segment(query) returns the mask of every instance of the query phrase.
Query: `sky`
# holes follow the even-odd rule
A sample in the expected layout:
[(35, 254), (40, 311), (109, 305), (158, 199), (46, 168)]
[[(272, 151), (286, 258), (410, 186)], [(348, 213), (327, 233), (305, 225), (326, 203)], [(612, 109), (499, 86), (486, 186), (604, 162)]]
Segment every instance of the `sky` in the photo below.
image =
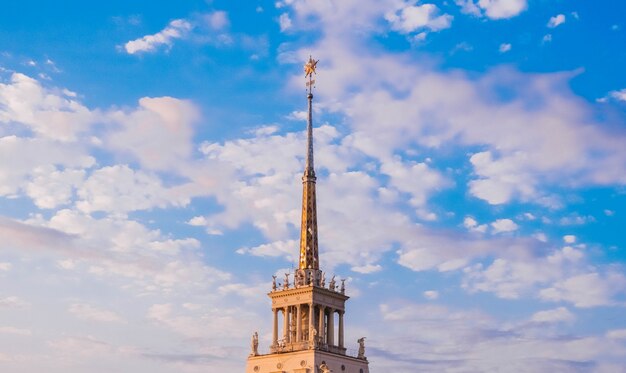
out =
[(626, 237), (626, 22), (626, 4), (617, 0), (453, 0), (105, 1), (6, 1), (0, 14), (0, 372), (243, 372), (253, 331), (259, 331), (260, 351), (267, 353), (271, 337), (271, 275), (283, 276), (297, 264), (302, 175), (305, 154), (306, 96), (302, 66), (311, 54), (318, 62), (314, 99), (314, 126), (321, 269), (347, 281), (346, 341), (350, 353), (356, 353), (356, 339), (365, 336), (371, 372), (626, 372)]

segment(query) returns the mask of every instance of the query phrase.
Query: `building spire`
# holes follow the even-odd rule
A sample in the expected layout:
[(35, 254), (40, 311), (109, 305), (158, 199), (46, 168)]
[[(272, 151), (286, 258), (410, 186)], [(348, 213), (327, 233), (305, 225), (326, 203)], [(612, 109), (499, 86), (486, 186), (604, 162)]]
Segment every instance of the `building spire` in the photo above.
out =
[(302, 178), (303, 186), (302, 213), (300, 248), (299, 269), (319, 269), (317, 229), (316, 198), (316, 192), (315, 188), (316, 178), (314, 168), (313, 146), (312, 103), (313, 96), (312, 92), (315, 82), (312, 75), (316, 74), (316, 66), (318, 62), (310, 57), (304, 67), (307, 90), (308, 109), (307, 126), (307, 153), (304, 173)]

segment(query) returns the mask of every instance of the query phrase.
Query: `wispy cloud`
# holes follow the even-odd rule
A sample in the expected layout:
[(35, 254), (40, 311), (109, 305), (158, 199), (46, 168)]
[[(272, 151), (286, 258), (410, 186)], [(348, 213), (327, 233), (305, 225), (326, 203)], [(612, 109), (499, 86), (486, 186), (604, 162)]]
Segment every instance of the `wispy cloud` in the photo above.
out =
[(564, 14), (559, 14), (550, 18), (548, 24), (547, 22), (547, 27), (550, 28), (555, 28), (562, 24), (566, 22), (566, 18)]
[(626, 88), (624, 88), (624, 89), (612, 91), (610, 92), (604, 97), (597, 100), (599, 102), (606, 102), (612, 100), (620, 102), (626, 102)]
[(496, 20), (499, 19), (506, 19), (514, 17), (518, 15), (522, 12), (527, 9), (527, 0), (456, 0), (455, 3), (460, 6), (463, 13), (469, 14), (475, 16), (484, 16), (488, 18)]
[(405, 4), (405, 6), (395, 11), (386, 14), (385, 19), (391, 23), (392, 29), (405, 34), (411, 33), (421, 29), (424, 30), (437, 31), (451, 27), (453, 17), (447, 14), (439, 15), (439, 9), (436, 5), (432, 4), (413, 5)]
[(159, 32), (154, 34), (144, 36), (140, 38), (127, 42), (124, 46), (125, 51), (129, 54), (145, 53), (156, 51), (159, 47), (164, 46), (170, 47), (176, 39), (184, 38), (193, 27), (189, 21), (181, 19), (177, 19), (170, 22), (168, 26)]

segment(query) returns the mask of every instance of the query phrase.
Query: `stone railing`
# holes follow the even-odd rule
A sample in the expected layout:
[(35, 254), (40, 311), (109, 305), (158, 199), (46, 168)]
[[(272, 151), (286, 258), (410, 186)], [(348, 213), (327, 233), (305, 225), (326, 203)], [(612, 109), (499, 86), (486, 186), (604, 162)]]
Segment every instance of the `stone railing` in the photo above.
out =
[(341, 284), (339, 285), (335, 280), (336, 275), (332, 277), (330, 281), (326, 285), (325, 273), (319, 270), (296, 270), (293, 281), (290, 281), (290, 273), (285, 274), (283, 283), (277, 282), (277, 277), (273, 275), (272, 288), (272, 292), (276, 291), (287, 290), (291, 288), (298, 288), (314, 286), (324, 288), (338, 293), (345, 294), (345, 279), (340, 280)]
[(356, 350), (350, 350), (348, 355), (346, 348), (333, 345), (329, 345), (325, 343), (321, 344), (317, 344), (313, 347), (309, 341), (302, 341), (300, 342), (288, 343), (284, 344), (280, 342), (276, 345), (270, 347), (268, 352), (272, 354), (279, 353), (283, 353), (306, 350), (311, 349), (316, 349), (321, 351), (325, 351), (337, 354), (350, 356), (357, 357)]
[(297, 351), (305, 350), (310, 348), (310, 344), (309, 341), (299, 341), (301, 342), (285, 343), (279, 342), (279, 344), (270, 347), (270, 351), (273, 353), (281, 353)]

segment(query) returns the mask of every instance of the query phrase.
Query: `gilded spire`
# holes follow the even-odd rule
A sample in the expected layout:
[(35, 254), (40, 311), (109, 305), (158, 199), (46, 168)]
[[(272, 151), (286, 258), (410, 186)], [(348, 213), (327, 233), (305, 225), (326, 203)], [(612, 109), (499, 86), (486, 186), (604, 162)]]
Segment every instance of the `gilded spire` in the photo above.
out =
[(304, 66), (306, 85), (308, 89), (307, 99), (308, 103), (307, 132), (307, 153), (304, 173), (302, 178), (303, 186), (302, 212), (300, 248), (299, 269), (319, 269), (318, 245), (317, 234), (316, 193), (315, 187), (316, 179), (314, 168), (313, 145), (312, 112), (312, 100), (313, 98), (312, 89), (314, 85), (313, 75), (316, 74), (316, 68), (317, 62), (310, 57), (308, 61)]

